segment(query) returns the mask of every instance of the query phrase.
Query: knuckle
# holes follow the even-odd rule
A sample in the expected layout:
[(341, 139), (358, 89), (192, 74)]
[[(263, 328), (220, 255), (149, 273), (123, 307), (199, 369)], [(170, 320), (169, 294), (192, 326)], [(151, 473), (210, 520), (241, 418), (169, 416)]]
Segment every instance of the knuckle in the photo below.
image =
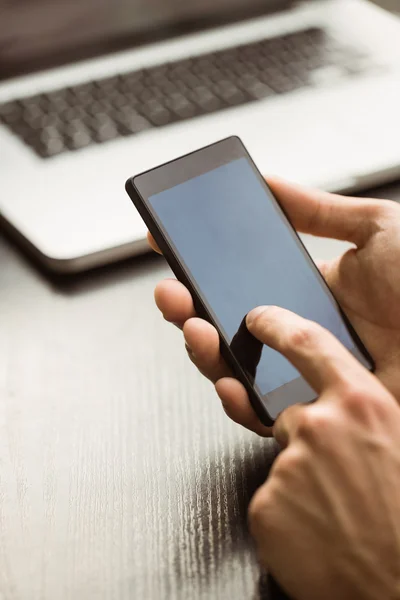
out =
[(365, 423), (370, 423), (371, 421), (382, 420), (387, 417), (389, 403), (386, 400), (386, 396), (378, 389), (367, 389), (364, 387), (356, 387), (348, 386), (346, 390), (342, 395), (342, 404), (346, 412), (358, 421)]
[(340, 427), (340, 422), (337, 417), (337, 406), (325, 403), (316, 403), (309, 407), (308, 411), (305, 411), (302, 416), (302, 420), (299, 424), (297, 431), (298, 438), (304, 440), (310, 447), (323, 447), (327, 449), (332, 439), (336, 440), (338, 427)]
[(316, 426), (314, 414), (309, 410), (304, 410), (299, 416), (297, 424), (297, 429), (296, 427), (298, 437), (307, 439), (312, 436)]
[(314, 439), (321, 429), (325, 430), (329, 424), (329, 420), (325, 413), (313, 411), (311, 406), (309, 410), (305, 410), (300, 416), (297, 426), (297, 433), (298, 437), (308, 440)]
[(292, 474), (299, 471), (304, 461), (304, 454), (299, 445), (300, 444), (293, 444), (285, 450), (284, 450), (276, 461), (275, 468), (275, 476), (282, 480), (292, 476)]
[(343, 391), (342, 398), (342, 403), (345, 409), (350, 413), (358, 415), (363, 413), (365, 408), (365, 401), (366, 399), (364, 390), (354, 387), (348, 385), (347, 388)]
[(294, 349), (302, 349), (307, 348), (314, 345), (320, 333), (320, 328), (315, 324), (311, 322), (305, 322), (305, 323), (297, 327), (288, 335), (287, 343), (289, 348)]

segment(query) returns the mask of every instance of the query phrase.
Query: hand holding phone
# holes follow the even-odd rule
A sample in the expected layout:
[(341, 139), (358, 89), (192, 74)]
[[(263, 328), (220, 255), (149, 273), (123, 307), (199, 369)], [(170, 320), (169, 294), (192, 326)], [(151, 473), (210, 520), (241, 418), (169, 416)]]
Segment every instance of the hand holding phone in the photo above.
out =
[(285, 407), (296, 402), (307, 402), (316, 399), (316, 393), (285, 358), (270, 348), (264, 347), (248, 334), (244, 322), (247, 312), (259, 305), (272, 304), (286, 308), (331, 330), (365, 366), (372, 369), (372, 361), (348, 322), (291, 225), (240, 141), (234, 137), (205, 148), (131, 179), (127, 183), (127, 190), (177, 277), (192, 293), (197, 313), (215, 326), (220, 336), (222, 354), (246, 389), (256, 412), (262, 422), (269, 425)]
[(372, 362), (332, 295), (290, 223), (238, 138), (234, 136), (128, 180), (127, 190), (177, 277), (192, 293), (197, 313), (215, 326), (220, 336), (222, 354), (246, 389), (256, 412), (263, 423), (270, 425), (285, 407), (296, 402), (313, 401), (317, 395), (290, 363), (275, 351), (262, 346), (246, 333), (243, 321), (249, 311), (257, 305), (272, 304), (289, 309), (330, 329), (365, 366), (372, 368)]

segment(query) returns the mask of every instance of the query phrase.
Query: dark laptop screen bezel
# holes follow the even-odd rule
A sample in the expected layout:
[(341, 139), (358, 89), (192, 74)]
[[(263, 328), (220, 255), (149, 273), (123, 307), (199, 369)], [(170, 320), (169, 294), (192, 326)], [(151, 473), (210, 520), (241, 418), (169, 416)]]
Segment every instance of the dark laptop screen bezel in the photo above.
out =
[(251, 7), (239, 11), (207, 16), (200, 20), (180, 21), (170, 22), (162, 26), (142, 31), (135, 31), (130, 34), (108, 39), (102, 38), (73, 48), (65, 49), (53, 49), (45, 55), (33, 56), (28, 60), (24, 57), (19, 61), (8, 62), (4, 56), (2, 58), (1, 26), (0, 30), (0, 81), (21, 75), (103, 55), (164, 40), (170, 38), (182, 36), (191, 33), (268, 14), (286, 9), (292, 4), (293, 0), (269, 0), (262, 10)]

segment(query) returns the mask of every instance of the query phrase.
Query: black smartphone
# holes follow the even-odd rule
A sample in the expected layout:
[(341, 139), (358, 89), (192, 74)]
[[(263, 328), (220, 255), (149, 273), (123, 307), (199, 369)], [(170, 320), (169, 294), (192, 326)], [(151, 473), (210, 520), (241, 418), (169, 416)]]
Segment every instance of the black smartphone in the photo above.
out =
[(282, 410), (291, 404), (316, 400), (316, 393), (283, 356), (258, 342), (246, 329), (245, 320), (248, 311), (260, 305), (274, 305), (281, 306), (319, 323), (333, 333), (367, 369), (373, 369), (373, 362), (339, 306), (300, 239), (239, 138), (233, 136), (184, 156), (129, 179), (126, 184), (126, 190), (176, 276), (191, 291), (197, 313), (216, 327), (220, 337), (221, 352), (236, 376), (245, 386), (255, 410), (263, 424), (271, 425)]

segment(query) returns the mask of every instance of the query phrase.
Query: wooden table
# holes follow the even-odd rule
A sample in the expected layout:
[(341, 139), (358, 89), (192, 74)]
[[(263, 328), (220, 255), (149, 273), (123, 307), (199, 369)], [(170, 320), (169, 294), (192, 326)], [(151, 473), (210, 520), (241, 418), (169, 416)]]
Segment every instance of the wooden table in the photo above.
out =
[[(276, 451), (271, 440), (262, 440), (231, 423), (224, 414), (210, 385), (195, 372), (185, 355), (180, 332), (163, 322), (153, 303), (153, 289), (157, 281), (169, 273), (162, 259), (150, 256), (70, 279), (48, 279), (5, 238), (0, 237), (0, 596), (2, 600), (74, 600), (253, 599), (267, 596), (246, 527), (246, 508), (253, 491), (265, 478)], [(400, 199), (400, 183), (379, 194)]]

